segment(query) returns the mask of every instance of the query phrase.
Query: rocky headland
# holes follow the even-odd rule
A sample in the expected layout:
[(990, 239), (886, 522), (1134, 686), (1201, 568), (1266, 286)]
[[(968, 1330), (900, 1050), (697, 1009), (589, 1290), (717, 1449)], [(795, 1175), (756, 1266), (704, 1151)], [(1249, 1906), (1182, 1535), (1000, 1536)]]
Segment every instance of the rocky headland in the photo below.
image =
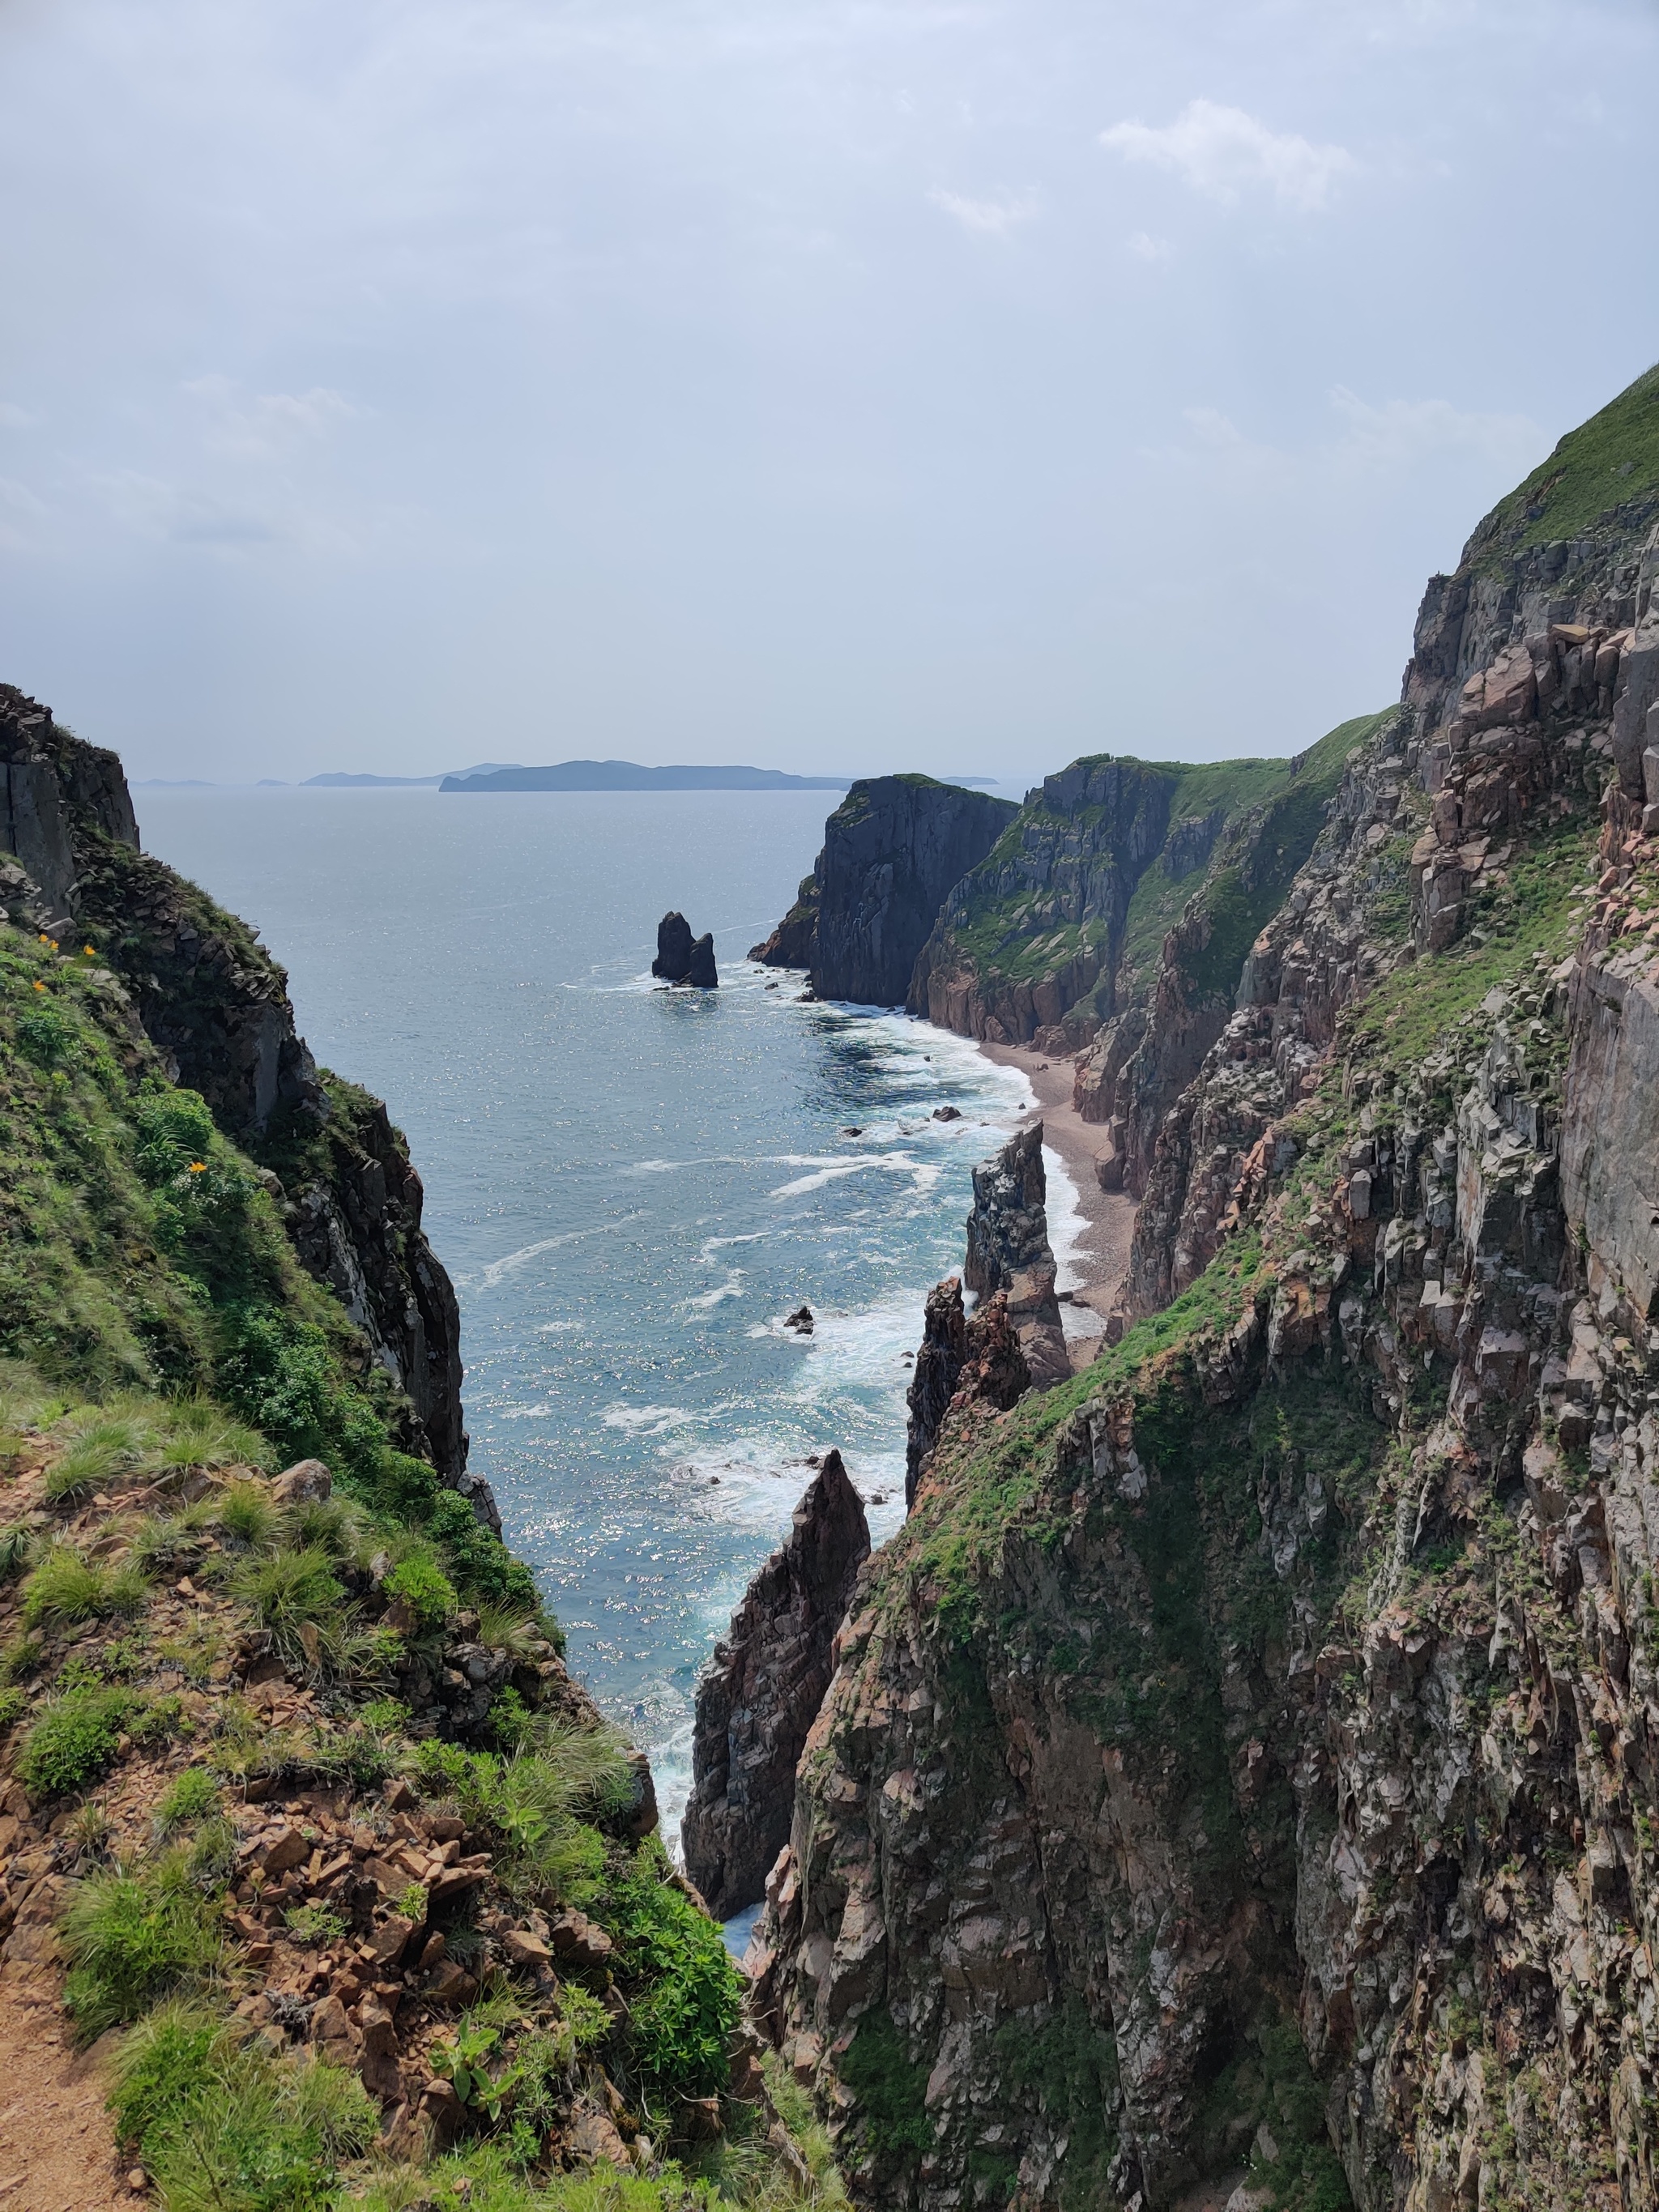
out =
[[(865, 1569), (798, 1776), (794, 1821), (753, 1951), (757, 2010), (831, 2119), (855, 2193), (878, 2204), (1171, 2207), (1203, 2184), (1250, 2205), (1419, 2212), (1659, 2203), (1652, 1957), (1659, 1933), (1659, 1616), (1654, 1609), (1659, 1344), (1659, 374), (1574, 434), (1475, 531), (1456, 573), (1429, 584), (1398, 708), (1345, 730), (1310, 825), (1239, 846), (1162, 933), (1140, 1040), (1178, 1091), (1137, 1133), (1112, 1066), (1124, 1173), (1144, 1186), (1120, 1340), (1069, 1382), (945, 1415), (922, 1453), (906, 1527)], [(1157, 830), (1161, 800), (1139, 776), (1093, 800), (1098, 905)], [(937, 1292), (928, 1335), (953, 1359), (954, 1316)], [(1215, 1030), (1191, 1027), (1195, 969)]]
[(992, 847), (1017, 811), (1012, 803), (921, 775), (901, 775), (859, 781), (826, 822), (823, 849), (794, 908), (765, 943), (752, 949), (750, 957), (773, 966), (807, 966), (816, 996), (889, 1006), (905, 1002), (915, 964), (947, 892)]

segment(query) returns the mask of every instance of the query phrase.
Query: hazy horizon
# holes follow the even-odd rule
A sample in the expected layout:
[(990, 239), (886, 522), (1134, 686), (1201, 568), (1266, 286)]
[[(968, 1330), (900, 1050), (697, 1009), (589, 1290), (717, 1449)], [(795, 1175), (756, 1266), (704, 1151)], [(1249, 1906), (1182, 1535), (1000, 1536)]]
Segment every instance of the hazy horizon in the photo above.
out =
[(1651, 0), (1176, 1), (1158, 11), (1073, 0), (806, 0), (785, 15), (748, 1), (384, 0), (348, 15), (307, 0), (13, 0), (0, 13), (9, 103), (0, 258), (9, 313), (0, 380), (0, 673), (124, 757), (134, 779), (298, 781), (328, 769), (422, 776), (477, 760), (732, 763), (848, 777), (903, 768), (1024, 784), (1086, 750), (1188, 759), (1287, 752), (1396, 696), (1420, 591), (1498, 496), (1658, 356), (1650, 101), (1659, 34)]

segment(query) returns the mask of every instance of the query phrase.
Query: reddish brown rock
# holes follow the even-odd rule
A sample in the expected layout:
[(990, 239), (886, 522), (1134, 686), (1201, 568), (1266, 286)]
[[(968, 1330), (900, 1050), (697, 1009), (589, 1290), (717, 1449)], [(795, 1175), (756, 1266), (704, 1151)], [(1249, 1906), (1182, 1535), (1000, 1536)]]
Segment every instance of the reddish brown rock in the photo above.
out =
[(832, 1450), (795, 1510), (789, 1538), (757, 1573), (699, 1686), (693, 1753), (693, 1787), (682, 1831), (687, 1871), (717, 1917), (726, 1918), (761, 1899), (768, 1870), (788, 1837), (796, 1764), (832, 1672), (831, 1645), (871, 1542), (864, 1509), (836, 1452)]

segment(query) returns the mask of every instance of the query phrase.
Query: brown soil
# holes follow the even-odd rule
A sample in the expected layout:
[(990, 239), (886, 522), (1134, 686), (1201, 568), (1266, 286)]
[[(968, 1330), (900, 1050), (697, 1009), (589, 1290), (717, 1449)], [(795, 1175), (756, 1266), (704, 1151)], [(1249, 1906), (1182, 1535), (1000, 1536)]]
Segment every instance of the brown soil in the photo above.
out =
[(56, 1975), (8, 1966), (0, 1982), (0, 2212), (133, 2212), (141, 2197), (128, 2188), (127, 2169), (118, 2163), (105, 2094), (105, 2045), (76, 2055), (59, 2008)]
[[(1106, 1133), (1098, 1126), (1085, 1122), (1072, 1104), (1074, 1066), (1070, 1057), (1042, 1055), (1030, 1049), (982, 1043), (979, 1048), (998, 1064), (1018, 1068), (1028, 1079), (1038, 1100), (1046, 1146), (1060, 1155), (1077, 1190), (1079, 1208), (1087, 1224), (1073, 1256), (1073, 1268), (1083, 1278), (1073, 1301), (1106, 1316), (1126, 1270), (1136, 1211), (1135, 1201), (1123, 1194), (1102, 1192), (1095, 1173), (1095, 1160), (1106, 1144)], [(1097, 1337), (1085, 1340), (1080, 1348), (1091, 1358), (1102, 1340)], [(1078, 1358), (1078, 1340), (1073, 1340), (1073, 1358)]]

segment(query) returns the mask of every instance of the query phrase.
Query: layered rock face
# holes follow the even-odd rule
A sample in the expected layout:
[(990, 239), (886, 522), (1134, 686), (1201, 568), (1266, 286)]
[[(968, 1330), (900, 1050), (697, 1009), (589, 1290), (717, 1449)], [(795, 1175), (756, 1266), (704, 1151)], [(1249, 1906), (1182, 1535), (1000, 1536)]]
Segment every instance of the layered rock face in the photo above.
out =
[(973, 1170), (974, 1203), (968, 1219), (963, 1284), (981, 1299), (1003, 1294), (1007, 1316), (1033, 1382), (1042, 1386), (1071, 1375), (1055, 1291), (1056, 1265), (1048, 1240), (1046, 1222), (1046, 1175), (1042, 1158), (1043, 1126), (1039, 1121), (1015, 1136), (999, 1152)]
[(766, 945), (756, 948), (750, 957), (776, 965), (802, 964), (795, 956), (805, 951), (814, 992), (820, 997), (883, 1006), (904, 1003), (917, 957), (950, 889), (990, 850), (1018, 811), (1012, 803), (919, 775), (894, 775), (856, 781), (826, 823), (823, 849), (795, 908)]
[(367, 1353), (392, 1376), (403, 1399), (397, 1415), (408, 1448), (425, 1455), (492, 1528), (500, 1524), (488, 1485), (466, 1473), (458, 1310), (452, 1285), (421, 1229), (422, 1189), (403, 1140), (378, 1099), (319, 1073), (295, 1025), (284, 974), (246, 926), (138, 848), (138, 831), (118, 759), (56, 726), (48, 709), (10, 687), (0, 687), (0, 756), (6, 759), (10, 826), (25, 878), (17, 894), (46, 926), (88, 933), (121, 982), (144, 1031), (178, 1080), (201, 1092), (221, 1127), (276, 1176), (289, 1237), (308, 1272), (336, 1290), (366, 1340)]
[(768, 1873), (788, 1838), (797, 1761), (830, 1678), (832, 1643), (871, 1546), (866, 1513), (837, 1452), (832, 1450), (794, 1511), (789, 1537), (757, 1574), (697, 1688), (693, 1749), (693, 1785), (681, 1830), (687, 1872), (717, 1917), (728, 1917), (760, 1900)]
[(861, 2197), (881, 2204), (1088, 2203), (1155, 2212), (1249, 2154), (1263, 2200), (1386, 2211), (1659, 2203), (1659, 2021), (1651, 1963), (1659, 1933), (1659, 844), (1627, 763), (1654, 484), (1607, 466), (1634, 413), (1628, 394), (1482, 526), (1456, 577), (1431, 586), (1401, 714), (1355, 750), (1317, 848), (1251, 950), (1239, 1006), (1156, 1139), (1136, 1254), (1146, 1316), (1072, 1383), (944, 1429), (903, 1532), (868, 1569), (799, 1771), (794, 1822), (754, 1951), (758, 2002), (799, 2077), (815, 2082)]
[(1007, 1294), (999, 1290), (979, 1302), (970, 1319), (965, 1313), (959, 1279), (952, 1276), (933, 1288), (926, 1302), (923, 1336), (907, 1394), (906, 1506), (911, 1508), (946, 1424), (952, 1415), (962, 1420), (980, 1405), (1006, 1411), (1032, 1386), (1031, 1372), (1009, 1314)]

